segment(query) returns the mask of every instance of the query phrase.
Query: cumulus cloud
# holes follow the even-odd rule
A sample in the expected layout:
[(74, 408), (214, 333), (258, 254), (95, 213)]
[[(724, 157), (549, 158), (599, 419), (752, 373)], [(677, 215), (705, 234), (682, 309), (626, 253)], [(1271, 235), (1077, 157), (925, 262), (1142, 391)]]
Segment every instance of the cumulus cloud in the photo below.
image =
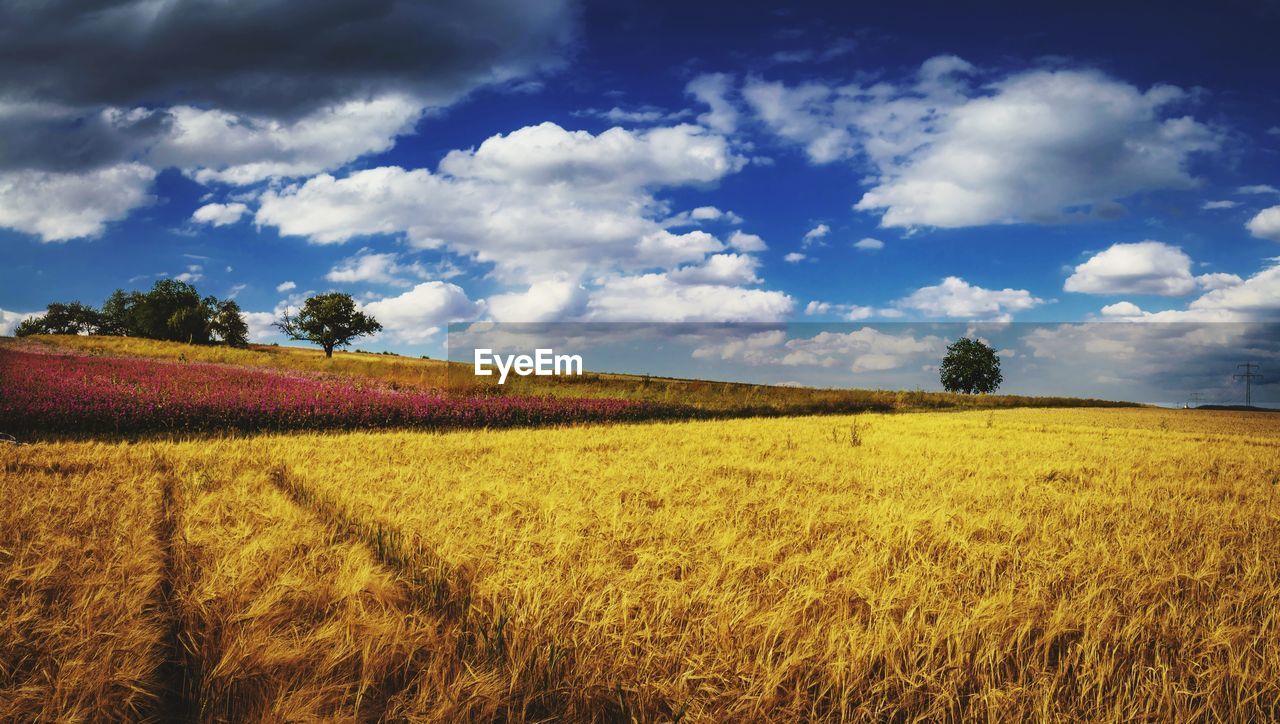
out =
[(43, 312), (28, 312), (24, 313), (0, 309), (0, 336), (7, 336), (12, 335), (17, 326), (26, 319), (38, 316)]
[(727, 244), (732, 248), (741, 252), (758, 252), (767, 250), (767, 246), (763, 239), (758, 235), (735, 230), (727, 240)]
[(399, 234), (416, 248), (445, 248), (481, 263), (491, 263), (500, 278), (510, 281), (532, 281), (565, 273), (578, 277), (590, 271), (676, 267), (724, 250), (724, 243), (702, 230), (677, 235), (664, 228), (665, 206), (652, 195), (655, 188), (709, 183), (741, 168), (745, 160), (733, 154), (724, 138), (691, 124), (636, 132), (615, 128), (596, 135), (546, 123), (490, 138), (474, 150), (449, 152), (436, 172), (385, 167), (356, 172), (340, 179), (321, 174), (301, 185), (264, 193), (256, 218), (259, 224), (277, 227), (282, 235), (303, 236), (315, 243), (341, 243), (356, 237), (378, 234)]
[[(1243, 358), (1269, 365), (1280, 359), (1280, 324), (1273, 322), (1243, 322), (1223, 318), (1197, 319), (1187, 315), (1157, 318), (1150, 315), (1132, 316), (1134, 309), (1122, 303), (1110, 306), (1113, 315), (1098, 323), (1050, 325), (1029, 329), (1023, 339), (1041, 375), (1066, 380), (1097, 380), (1089, 386), (1095, 389), (1098, 382), (1119, 385), (1116, 394), (1125, 398), (1172, 401), (1184, 399), (1188, 391), (1206, 392), (1212, 402), (1241, 402), (1242, 385), (1233, 385), (1231, 375)], [(1163, 321), (1179, 322), (1175, 324), (1151, 323)]]
[(1105, 306), (1101, 310), (1101, 314), (1106, 317), (1131, 317), (1141, 315), (1142, 311), (1138, 306), (1130, 302), (1124, 301)]
[(1238, 275), (1229, 273), (1215, 272), (1196, 276), (1196, 281), (1203, 289), (1208, 290), (1224, 289), (1242, 284), (1245, 281)]
[(729, 97), (734, 81), (732, 76), (722, 73), (714, 73), (697, 76), (686, 85), (686, 93), (710, 108), (698, 117), (698, 122), (718, 132), (727, 134), (736, 131), (739, 115), (739, 111)]
[(784, 255), (784, 261), (788, 263), (798, 263), (808, 258), (806, 254), (798, 252), (792, 252)]
[(363, 310), (374, 316), (383, 326), (386, 332), (402, 342), (413, 344), (427, 341), (439, 333), (441, 326), (454, 322), (471, 321), (485, 309), (482, 303), (471, 301), (461, 287), (447, 282), (431, 281), (421, 283), (400, 295), (381, 299), (363, 305)]
[(600, 286), (591, 295), (586, 316), (589, 321), (720, 322), (771, 322), (783, 320), (791, 313), (795, 302), (783, 292), (735, 287), (718, 284), (695, 284), (681, 283), (662, 273), (650, 273), (636, 276), (612, 276), (601, 280)]
[(1248, 230), (1253, 236), (1274, 241), (1280, 241), (1280, 204), (1263, 210), (1253, 217), (1246, 225)]
[(874, 238), (866, 237), (854, 243), (854, 248), (864, 251), (876, 251), (884, 248), (885, 245), (883, 241)]
[(741, 93), (757, 117), (779, 137), (802, 146), (814, 164), (864, 158), (876, 171), (871, 186), (854, 208), (880, 213), (883, 227), (960, 227), (995, 223), (1054, 222), (1085, 215), (1108, 215), (1120, 212), (1116, 202), (1143, 190), (1190, 187), (1196, 182), (1187, 169), (1191, 157), (1220, 146), (1218, 133), (1188, 116), (1175, 116), (1170, 109), (1187, 96), (1181, 89), (1159, 84), (1145, 91), (1096, 71), (1036, 70), (1014, 74), (977, 87), (972, 80), (979, 70), (955, 56), (942, 56), (925, 62), (910, 83), (839, 86), (813, 82), (793, 86), (757, 78), (748, 80)]
[(48, 242), (95, 236), (103, 232), (107, 223), (124, 218), (130, 211), (151, 201), (149, 190), (155, 175), (153, 170), (141, 164), (129, 163), (98, 169), (87, 173), (57, 172), (30, 170), (0, 172), (0, 227), (9, 228), (39, 236), (42, 241)]
[(1129, 321), (1162, 322), (1280, 322), (1280, 256), (1269, 260), (1269, 265), (1244, 280), (1236, 275), (1219, 273), (1198, 278), (1207, 291), (1188, 304), (1186, 308), (1149, 312), (1143, 310), (1135, 304), (1126, 301), (1104, 307), (1101, 311), (1106, 317), (1122, 317)]
[(248, 337), (251, 341), (260, 342), (267, 340), (279, 334), (279, 330), (274, 326), (278, 320), (278, 315), (274, 312), (245, 311), (242, 315), (248, 328)]
[(372, 253), (366, 249), (355, 255), (339, 261), (324, 277), (329, 281), (343, 283), (369, 283), (408, 286), (412, 284), (409, 278), (425, 279), (430, 273), (420, 262), (401, 263), (399, 255), (394, 253)]
[(199, 223), (209, 224), (216, 227), (234, 224), (249, 210), (244, 203), (234, 202), (228, 204), (212, 203), (199, 207), (192, 215), (192, 220)]
[(297, 289), (297, 284), (293, 281), (285, 281), (276, 286), (276, 291), (281, 293), (286, 292)]
[(669, 228), (687, 226), (696, 226), (707, 222), (720, 221), (730, 224), (739, 224), (743, 221), (742, 217), (731, 211), (725, 211), (713, 206), (702, 206), (676, 214), (663, 221), (663, 225)]
[(667, 274), (671, 280), (681, 284), (703, 284), (735, 286), (757, 284), (761, 281), (756, 274), (760, 262), (748, 254), (714, 254), (701, 264), (682, 267)]
[(992, 290), (973, 285), (958, 277), (950, 276), (937, 285), (923, 287), (894, 303), (899, 309), (913, 311), (932, 317), (982, 318), (997, 321), (1009, 319), (1015, 313), (1028, 310), (1045, 303), (1045, 300), (1035, 297), (1027, 290), (1014, 289)]
[(875, 316), (877, 312), (875, 308), (867, 306), (829, 303), (815, 300), (808, 303), (804, 311), (804, 315), (811, 316), (835, 314), (848, 321), (859, 321)]
[(891, 333), (871, 327), (862, 327), (848, 332), (823, 331), (811, 337), (788, 338), (783, 330), (768, 330), (728, 340), (703, 345), (694, 351), (694, 358), (739, 361), (755, 365), (806, 366), (831, 368), (845, 366), (853, 373), (881, 372), (919, 363), (923, 359), (936, 357), (945, 346), (944, 339), (931, 335), (917, 337), (906, 331)]
[(1191, 273), (1191, 259), (1178, 247), (1151, 240), (1134, 243), (1117, 243), (1077, 266), (1064, 285), (1064, 290), (1070, 292), (1113, 295), (1138, 294), (1177, 296), (1188, 294), (1198, 287)]
[(425, 109), (418, 102), (402, 95), (346, 101), (317, 110), (300, 118), (287, 120), (184, 106), (154, 112), (167, 115), (165, 132), (154, 137), (146, 148), (145, 161), (158, 168), (177, 167), (201, 183), (251, 184), (268, 178), (308, 176), (343, 165), (363, 155), (390, 150), (396, 137), (410, 131)]
[(518, 322), (522, 323), (549, 322), (578, 318), (585, 312), (588, 295), (587, 290), (575, 281), (567, 279), (548, 279), (531, 284), (526, 291), (489, 296), (486, 302), (490, 314), (496, 322)]

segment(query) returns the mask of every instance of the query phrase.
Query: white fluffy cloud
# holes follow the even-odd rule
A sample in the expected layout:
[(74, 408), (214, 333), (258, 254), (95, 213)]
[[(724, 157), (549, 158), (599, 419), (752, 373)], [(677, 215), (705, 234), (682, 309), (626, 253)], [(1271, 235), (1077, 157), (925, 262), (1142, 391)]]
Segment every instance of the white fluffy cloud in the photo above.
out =
[(700, 225), (706, 222), (721, 221), (730, 224), (739, 224), (744, 220), (739, 215), (731, 211), (725, 211), (713, 206), (702, 206), (671, 216), (663, 221), (663, 225), (669, 228), (685, 226), (693, 226)]
[(758, 252), (767, 250), (767, 245), (760, 236), (739, 230), (735, 230), (727, 240), (727, 244), (732, 248), (738, 251), (745, 252)]
[(392, 253), (372, 253), (367, 250), (363, 250), (357, 255), (341, 260), (324, 276), (329, 281), (343, 283), (369, 283), (407, 286), (411, 284), (409, 278), (424, 279), (429, 276), (429, 271), (418, 262), (401, 263), (399, 255)]
[(37, 235), (45, 242), (62, 241), (75, 238), (96, 236), (102, 233), (107, 223), (124, 218), (130, 211), (151, 201), (149, 189), (156, 174), (151, 168), (137, 163), (127, 163), (80, 173), (29, 170), (0, 171), (0, 226)]
[(1230, 274), (1205, 275), (1199, 278), (1207, 291), (1182, 309), (1147, 312), (1130, 302), (1125, 301), (1102, 308), (1102, 314), (1110, 318), (1122, 318), (1129, 321), (1176, 322), (1269, 322), (1280, 321), (1280, 256), (1270, 260), (1270, 265), (1246, 279)]
[(829, 303), (815, 300), (808, 303), (804, 311), (805, 316), (836, 314), (848, 321), (860, 321), (876, 315), (878, 311), (873, 307), (857, 305)]
[(590, 270), (665, 268), (701, 260), (708, 254), (723, 251), (724, 244), (705, 231), (671, 234), (660, 223), (666, 212), (651, 190), (660, 187), (707, 183), (740, 169), (745, 160), (732, 153), (725, 138), (688, 125), (634, 132), (616, 128), (597, 135), (571, 131), (546, 123), (490, 138), (473, 151), (452, 151), (440, 164), (439, 172), (383, 167), (358, 172), (341, 179), (322, 174), (304, 184), (265, 194), (256, 217), (258, 223), (277, 227), (282, 235), (304, 236), (315, 243), (340, 243), (355, 237), (376, 234), (403, 234), (412, 245), (422, 248), (444, 247), (482, 263), (492, 263), (499, 278), (530, 282), (565, 272), (578, 277)]
[(441, 326), (453, 322), (471, 321), (483, 311), (484, 304), (471, 301), (462, 288), (451, 283), (436, 281), (422, 283), (399, 295), (364, 304), (363, 309), (374, 316), (383, 326), (385, 330), (399, 340), (411, 344), (425, 342), (437, 334)]
[(422, 104), (404, 96), (388, 96), (374, 99), (342, 102), (290, 122), (238, 114), (216, 109), (203, 109), (181, 106), (168, 109), (170, 129), (149, 148), (148, 161), (158, 167), (178, 167), (201, 183), (251, 184), (268, 178), (307, 176), (341, 166), (361, 156), (390, 149), (396, 137), (411, 130), (424, 111)]
[(591, 321), (716, 322), (770, 322), (784, 320), (792, 311), (794, 303), (789, 296), (781, 292), (711, 284), (684, 284), (671, 279), (667, 274), (651, 273), (635, 276), (614, 276), (603, 279), (589, 299), (586, 318)]
[(1267, 208), (1255, 215), (1247, 224), (1247, 228), (1253, 236), (1274, 241), (1280, 241), (1280, 205)]
[(585, 312), (588, 295), (587, 290), (576, 281), (565, 279), (548, 279), (531, 284), (529, 288), (523, 292), (493, 295), (486, 300), (488, 309), (493, 319), (498, 322), (549, 322), (580, 317)]
[(1045, 300), (1034, 297), (1029, 291), (1016, 289), (991, 290), (972, 285), (960, 278), (952, 276), (946, 278), (937, 285), (923, 287), (894, 303), (898, 308), (917, 312), (932, 317), (979, 318), (993, 320), (1007, 320), (1015, 313), (1028, 310), (1045, 303)]
[(1138, 294), (1178, 296), (1190, 293), (1198, 287), (1191, 273), (1192, 260), (1178, 247), (1151, 240), (1134, 243), (1118, 243), (1095, 255), (1075, 268), (1074, 273), (1065, 281), (1064, 290), (1070, 292), (1111, 295)]
[(1105, 306), (1101, 310), (1101, 314), (1106, 317), (1129, 317), (1141, 315), (1142, 311), (1138, 306), (1130, 302), (1124, 301)]
[(192, 220), (199, 223), (203, 223), (218, 227), (236, 223), (249, 209), (244, 203), (234, 202), (228, 204), (212, 203), (199, 207), (192, 215)]
[(281, 293), (286, 292), (297, 289), (297, 284), (293, 281), (286, 281), (281, 283), (276, 287), (276, 291)]
[(39, 316), (42, 312), (31, 312), (23, 313), (0, 309), (0, 336), (5, 336), (12, 335), (17, 326), (24, 320), (32, 317)]
[(831, 368), (845, 365), (853, 373), (878, 372), (901, 368), (927, 357), (936, 357), (946, 344), (940, 337), (929, 335), (917, 338), (907, 332), (893, 334), (870, 327), (863, 327), (846, 333), (823, 331), (813, 336), (788, 339), (783, 330), (768, 330), (729, 340), (706, 344), (694, 351), (694, 358), (707, 359), (734, 360), (756, 365), (809, 366)]
[(788, 263), (798, 263), (808, 258), (806, 254), (798, 252), (792, 252), (784, 255), (784, 261)]
[(755, 275), (760, 263), (757, 259), (747, 254), (729, 254), (714, 254), (701, 264), (682, 267), (667, 274), (671, 280), (681, 284), (705, 284), (734, 286), (756, 284), (762, 281)]
[(1190, 187), (1195, 181), (1186, 169), (1192, 155), (1219, 147), (1218, 133), (1189, 117), (1174, 117), (1168, 109), (1187, 95), (1175, 87), (1158, 85), (1144, 91), (1095, 71), (1037, 70), (1015, 74), (977, 88), (970, 80), (977, 69), (954, 56), (940, 56), (924, 63), (912, 83), (834, 86), (815, 82), (794, 86), (752, 78), (741, 91), (758, 118), (781, 138), (800, 144), (815, 164), (863, 157), (875, 168), (874, 186), (856, 203), (856, 209), (881, 213), (883, 227), (960, 227), (995, 223), (1050, 222), (1085, 213), (1104, 215), (1117, 212), (1116, 201), (1143, 190)]
[(261, 342), (279, 334), (279, 330), (274, 326), (278, 319), (277, 315), (273, 312), (243, 312), (242, 314), (248, 328), (248, 336), (251, 341)]
[(733, 84), (733, 77), (722, 73), (700, 75), (686, 85), (686, 93), (709, 107), (708, 111), (697, 118), (700, 123), (720, 133), (732, 133), (737, 127), (739, 112), (737, 108), (728, 97)]
[(876, 251), (884, 248), (885, 245), (883, 241), (873, 238), (867, 237), (855, 242), (853, 246), (858, 250), (867, 251)]
[(1238, 202), (1230, 200), (1211, 200), (1206, 202), (1202, 205), (1202, 209), (1207, 210), (1216, 210), (1233, 208), (1239, 205)]

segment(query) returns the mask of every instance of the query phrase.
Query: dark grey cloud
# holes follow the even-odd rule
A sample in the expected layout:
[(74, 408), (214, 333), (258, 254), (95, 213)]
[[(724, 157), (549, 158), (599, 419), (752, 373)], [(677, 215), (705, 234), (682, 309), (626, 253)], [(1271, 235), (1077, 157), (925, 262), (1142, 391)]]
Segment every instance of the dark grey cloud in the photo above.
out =
[(102, 111), (78, 112), (57, 112), (19, 108), (0, 112), (0, 169), (25, 168), (52, 171), (74, 171), (95, 168), (133, 159), (140, 155), (148, 141), (164, 134), (171, 125), (169, 114), (156, 113), (134, 118), (117, 118), (109, 121)]
[(554, 64), (573, 35), (576, 13), (569, 0), (236, 0), (0, 0), (0, 98), (53, 103), (74, 107), (188, 104), (292, 119), (336, 101), (402, 92), (430, 103), (452, 99), (479, 85), (512, 79)]

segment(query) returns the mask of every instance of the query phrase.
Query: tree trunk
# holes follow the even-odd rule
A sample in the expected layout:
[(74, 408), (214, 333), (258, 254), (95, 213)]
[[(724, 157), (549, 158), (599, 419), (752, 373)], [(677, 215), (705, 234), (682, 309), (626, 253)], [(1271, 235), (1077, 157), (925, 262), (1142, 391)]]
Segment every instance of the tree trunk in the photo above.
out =
[(331, 345), (325, 345), (324, 347), (326, 358), (331, 358), (333, 351), (334, 347)]

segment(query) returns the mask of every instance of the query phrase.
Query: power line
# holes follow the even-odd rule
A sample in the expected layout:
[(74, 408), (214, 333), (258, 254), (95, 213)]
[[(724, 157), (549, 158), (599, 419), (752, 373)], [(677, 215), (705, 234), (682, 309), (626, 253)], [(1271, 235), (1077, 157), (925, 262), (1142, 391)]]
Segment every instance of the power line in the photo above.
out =
[(1202, 392), (1194, 391), (1189, 394), (1188, 406), (1193, 408), (1201, 406), (1205, 401), (1205, 396)]
[(1236, 366), (1238, 370), (1244, 368), (1245, 372), (1232, 375), (1234, 380), (1244, 379), (1245, 383), (1245, 406), (1251, 406), (1251, 385), (1254, 379), (1261, 380), (1261, 375), (1257, 373), (1259, 365), (1252, 363), (1243, 363)]

